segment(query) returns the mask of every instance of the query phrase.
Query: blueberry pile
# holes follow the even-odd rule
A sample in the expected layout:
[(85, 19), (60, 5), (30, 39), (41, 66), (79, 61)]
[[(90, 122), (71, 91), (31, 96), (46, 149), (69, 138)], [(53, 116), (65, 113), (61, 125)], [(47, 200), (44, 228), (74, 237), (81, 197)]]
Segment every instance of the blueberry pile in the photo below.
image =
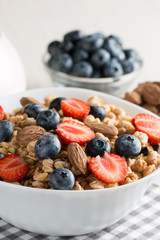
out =
[(48, 62), (49, 67), (56, 71), (63, 72), (74, 76), (90, 78), (96, 78), (117, 77), (133, 72), (139, 69), (141, 63), (141, 59), (137, 51), (133, 49), (124, 49), (122, 43), (121, 39), (115, 35), (111, 35), (107, 37), (101, 33), (96, 33), (89, 35), (85, 35), (82, 31), (76, 30), (65, 34), (62, 42), (56, 41), (51, 42), (48, 46), (48, 53), (50, 54), (50, 58)]

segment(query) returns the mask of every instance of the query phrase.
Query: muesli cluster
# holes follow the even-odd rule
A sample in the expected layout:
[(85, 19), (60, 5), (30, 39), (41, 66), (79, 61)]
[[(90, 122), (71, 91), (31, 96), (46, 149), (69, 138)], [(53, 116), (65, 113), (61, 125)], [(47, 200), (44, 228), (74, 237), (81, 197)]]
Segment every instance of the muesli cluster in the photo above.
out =
[(147, 114), (138, 114), (133, 118), (127, 115), (123, 109), (107, 103), (102, 99), (97, 96), (90, 96), (87, 103), (77, 99), (71, 98), (66, 98), (50, 95), (45, 98), (43, 104), (33, 98), (25, 97), (20, 100), (22, 107), (13, 111), (13, 113), (5, 113), (1, 106), (0, 110), (0, 174), (1, 180), (20, 185), (37, 188), (64, 190), (84, 190), (110, 188), (133, 182), (150, 174), (160, 165), (160, 156), (158, 153), (158, 144), (160, 141), (160, 119)]

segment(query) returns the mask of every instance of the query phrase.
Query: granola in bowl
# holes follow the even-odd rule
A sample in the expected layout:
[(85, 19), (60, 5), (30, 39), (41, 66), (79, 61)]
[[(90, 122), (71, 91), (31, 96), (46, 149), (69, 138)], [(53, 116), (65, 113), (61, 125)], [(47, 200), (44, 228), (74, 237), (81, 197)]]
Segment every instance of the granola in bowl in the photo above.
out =
[[(29, 98), (25, 97), (20, 100), (22, 107), (13, 111), (13, 113), (5, 113), (1, 107), (0, 112), (0, 130), (2, 130), (0, 134), (0, 175), (2, 180), (16, 184), (30, 187), (48, 189), (61, 189), (84, 190), (110, 188), (133, 182), (150, 174), (160, 165), (160, 156), (157, 151), (160, 140), (160, 134), (156, 128), (160, 127), (160, 119), (146, 114), (138, 114), (133, 118), (127, 115), (124, 110), (110, 104), (105, 103), (102, 99), (95, 95), (90, 97), (86, 103), (80, 100), (69, 98), (67, 99), (49, 95), (45, 98), (43, 104), (33, 98)], [(6, 131), (5, 131), (5, 124), (9, 124)]]

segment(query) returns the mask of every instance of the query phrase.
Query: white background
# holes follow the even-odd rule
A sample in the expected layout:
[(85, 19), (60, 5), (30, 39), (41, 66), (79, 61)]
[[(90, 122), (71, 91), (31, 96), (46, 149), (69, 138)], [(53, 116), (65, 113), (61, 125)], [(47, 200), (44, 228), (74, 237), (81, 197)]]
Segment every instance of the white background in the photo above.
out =
[(43, 87), (51, 86), (52, 83), (49, 77), (46, 73), (41, 60), (42, 56), (46, 49), (47, 43), (55, 39), (61, 39), (64, 33), (70, 30), (77, 29), (83, 30), (87, 33), (91, 33), (96, 31), (100, 31), (107, 34), (114, 33), (122, 37), (125, 47), (132, 47), (138, 50), (144, 59), (144, 67), (139, 81), (152, 80), (160, 80), (160, 0), (0, 0), (0, 25), (18, 51), (24, 64), (27, 76), (28, 88)]

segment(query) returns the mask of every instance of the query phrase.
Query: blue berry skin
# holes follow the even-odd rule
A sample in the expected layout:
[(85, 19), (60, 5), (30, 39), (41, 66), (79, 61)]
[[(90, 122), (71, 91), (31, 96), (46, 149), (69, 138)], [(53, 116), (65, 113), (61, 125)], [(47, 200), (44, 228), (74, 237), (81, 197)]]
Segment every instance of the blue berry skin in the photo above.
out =
[(93, 72), (93, 68), (91, 64), (86, 61), (83, 61), (75, 63), (75, 65), (74, 65), (72, 74), (75, 76), (83, 77), (87, 77), (87, 78), (91, 77)]
[(141, 61), (141, 58), (137, 51), (133, 49), (126, 49), (125, 51), (124, 49), (125, 56), (126, 54), (126, 59), (130, 59), (131, 58), (137, 61)]
[(111, 38), (106, 38), (104, 42), (103, 48), (107, 50), (111, 55), (113, 58), (117, 58), (119, 61), (123, 61), (125, 59), (125, 55), (124, 51), (123, 51), (121, 46), (117, 41), (116, 39), (109, 37)]
[(75, 30), (70, 32), (69, 32), (64, 35), (64, 41), (69, 41), (73, 42), (77, 41), (81, 39), (85, 36), (83, 32), (79, 30)]
[(68, 73), (71, 69), (73, 65), (73, 61), (71, 57), (68, 53), (64, 53), (60, 54), (57, 58), (51, 58), (48, 63), (48, 65), (56, 71), (65, 72), (63, 73)]
[(104, 49), (99, 49), (95, 51), (91, 56), (91, 62), (92, 64), (95, 68), (99, 68), (103, 66), (107, 63), (109, 62), (111, 57), (110, 58), (110, 53), (108, 52)]
[(88, 114), (95, 116), (93, 117), (98, 118), (102, 121), (103, 121), (106, 116), (106, 112), (105, 109), (99, 106), (94, 105), (90, 105), (90, 113)]
[(73, 54), (72, 57), (73, 57), (73, 61), (75, 62), (79, 62), (85, 60), (87, 60), (89, 55), (88, 52), (82, 49), (76, 49)]
[(94, 33), (96, 34), (89, 35), (82, 39), (81, 43), (80, 44), (81, 48), (87, 51), (88, 52), (92, 52), (102, 47), (104, 42), (104, 38), (103, 34), (98, 33)]
[(36, 119), (38, 114), (40, 113), (38, 112), (44, 111), (44, 107), (38, 104), (31, 103), (29, 104), (28, 104), (24, 107), (23, 112), (24, 113), (25, 113), (30, 117), (32, 117)]
[(35, 146), (34, 150), (37, 157), (42, 160), (42, 159), (46, 159), (49, 158), (53, 159), (59, 154), (61, 147), (61, 145), (59, 140), (56, 136), (49, 134), (47, 134), (39, 138), (35, 145)]
[(112, 59), (110, 62), (103, 67), (103, 76), (106, 77), (118, 77), (123, 75), (124, 74), (122, 66), (116, 59)]
[(60, 41), (55, 41), (51, 42), (48, 46), (48, 52), (52, 55), (50, 56), (57, 57), (61, 52), (62, 54), (62, 45)]
[(107, 38), (112, 38), (116, 40), (119, 45), (122, 46), (122, 41), (119, 36), (113, 34), (111, 35)]
[(134, 61), (136, 60), (129, 58), (131, 59), (125, 60), (121, 63), (125, 74), (130, 73), (136, 71), (140, 68), (140, 63), (138, 61)]
[(36, 121), (36, 125), (39, 126), (40, 126), (47, 130), (52, 130), (56, 129), (56, 127), (60, 122), (60, 118), (59, 114), (55, 111), (51, 109), (43, 111), (41, 111), (38, 115)]
[(100, 70), (94, 70), (93, 75), (92, 73), (92, 78), (102, 78), (102, 74)]
[(49, 108), (52, 109), (53, 108), (57, 110), (58, 112), (61, 108), (61, 101), (67, 99), (63, 97), (59, 97), (57, 98), (56, 98), (49, 103)]
[(0, 154), (0, 159), (4, 157), (3, 153), (1, 151)]
[(73, 188), (75, 182), (75, 178), (73, 174), (69, 169), (63, 168), (58, 168), (54, 170), (51, 174), (49, 180), (51, 187), (56, 190), (69, 190)]
[(6, 141), (10, 140), (9, 139), (12, 135), (14, 130), (13, 126), (11, 122), (7, 120), (4, 120), (0, 122), (0, 142)]
[(118, 155), (123, 156), (128, 158), (129, 157), (133, 157), (139, 155), (141, 151), (141, 143), (138, 138), (137, 138), (133, 135), (128, 134), (124, 134), (117, 138), (117, 139), (115, 143), (115, 150)]
[(92, 139), (87, 143), (86, 150), (88, 155), (92, 157), (97, 157), (95, 156), (100, 155), (101, 157), (104, 156), (105, 151), (109, 153), (110, 153), (111, 149), (111, 147), (110, 143), (106, 140), (102, 138), (98, 137), (96, 137)]
[(73, 50), (74, 46), (72, 42), (70, 41), (65, 41), (63, 42), (62, 43), (62, 48), (64, 52), (71, 52)]

